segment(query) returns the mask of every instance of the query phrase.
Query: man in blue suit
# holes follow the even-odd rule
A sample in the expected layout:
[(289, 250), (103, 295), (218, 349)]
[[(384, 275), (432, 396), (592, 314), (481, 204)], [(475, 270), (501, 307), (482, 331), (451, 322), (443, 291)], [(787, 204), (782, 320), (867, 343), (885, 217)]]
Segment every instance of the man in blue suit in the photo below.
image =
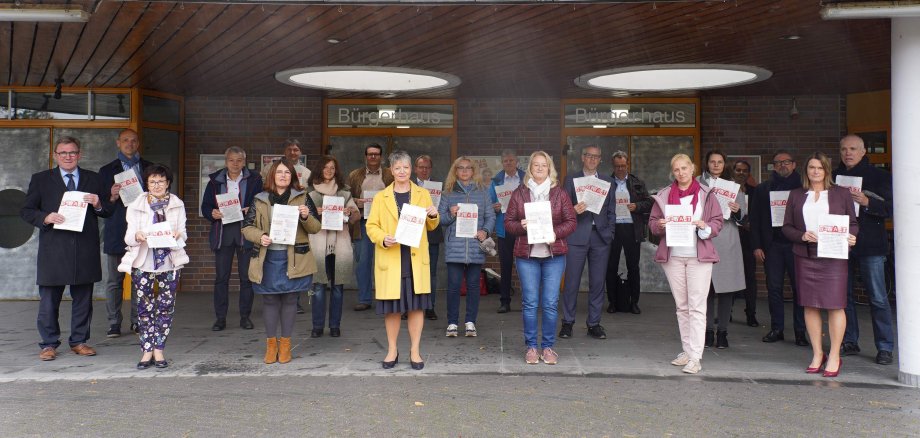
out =
[(584, 170), (567, 175), (564, 182), (564, 188), (574, 204), (578, 219), (576, 231), (567, 238), (568, 250), (566, 257), (565, 283), (562, 298), (563, 310), (562, 327), (559, 333), (559, 338), (570, 338), (575, 320), (576, 301), (586, 260), (588, 261), (589, 279), (587, 330), (590, 336), (597, 339), (606, 339), (606, 332), (600, 324), (601, 311), (605, 300), (605, 286), (607, 265), (610, 252), (610, 245), (614, 236), (615, 212), (611, 202), (611, 192), (609, 188), (598, 215), (588, 211), (585, 202), (577, 202), (575, 179), (587, 176), (593, 176), (612, 185), (611, 177), (599, 174), (597, 170), (602, 157), (600, 149), (594, 145), (582, 148), (581, 158)]

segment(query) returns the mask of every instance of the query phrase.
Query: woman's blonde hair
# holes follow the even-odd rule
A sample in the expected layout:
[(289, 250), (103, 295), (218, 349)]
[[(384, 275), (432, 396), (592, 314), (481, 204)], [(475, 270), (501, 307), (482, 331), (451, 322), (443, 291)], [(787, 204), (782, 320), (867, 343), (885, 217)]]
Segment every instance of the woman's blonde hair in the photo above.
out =
[(459, 163), (466, 160), (472, 168), (472, 180), (474, 183), (476, 188), (480, 189), (484, 189), (484, 188), (480, 172), (473, 160), (466, 156), (459, 156), (452, 164), (445, 179), (444, 188), (444, 192), (450, 192), (454, 190), (457, 181), (456, 170)]
[(525, 185), (533, 178), (531, 168), (535, 157), (540, 156), (544, 158), (547, 161), (549, 169), (549, 173), (548, 177), (551, 183), (551, 187), (557, 186), (558, 180), (558, 175), (554, 165), (554, 163), (550, 155), (542, 150), (538, 150), (531, 154), (529, 160), (523, 183)]
[(808, 163), (812, 160), (818, 160), (824, 171), (824, 185), (826, 190), (834, 185), (831, 168), (830, 159), (823, 152), (816, 152), (805, 160), (805, 172), (802, 173), (802, 177), (803, 187), (806, 191), (811, 189), (811, 185), (808, 176)]
[(696, 168), (695, 164), (687, 154), (679, 153), (672, 157), (670, 164), (670, 170), (671, 176), (673, 179), (673, 169), (676, 162), (682, 160), (686, 161), (692, 167), (692, 172), (691, 176), (695, 176), (696, 172)]

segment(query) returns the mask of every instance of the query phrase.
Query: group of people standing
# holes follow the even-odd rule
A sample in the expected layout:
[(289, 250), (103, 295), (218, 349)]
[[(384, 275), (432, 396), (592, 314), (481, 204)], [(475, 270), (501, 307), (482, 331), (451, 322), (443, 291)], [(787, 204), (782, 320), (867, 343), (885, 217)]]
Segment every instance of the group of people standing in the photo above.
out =
[[(841, 142), (841, 166), (833, 173), (828, 158), (818, 152), (807, 159), (805, 179), (795, 172), (796, 163), (787, 151), (774, 154), (772, 178), (756, 187), (747, 184), (752, 166), (743, 160), (730, 164), (720, 151), (708, 151), (699, 177), (692, 158), (679, 153), (670, 160), (673, 182), (651, 197), (643, 181), (629, 172), (629, 156), (619, 150), (612, 155), (613, 175), (600, 175), (601, 149), (592, 145), (581, 149), (582, 168), (560, 181), (551, 156), (542, 150), (531, 153), (526, 169), (519, 169), (515, 151), (502, 151), (503, 170), (486, 182), (474, 160), (463, 155), (452, 162), (436, 205), (425, 183), (431, 181), (432, 157), (393, 152), (384, 167), (383, 148), (373, 143), (364, 149), (365, 165), (345, 175), (334, 156), (322, 156), (311, 171), (299, 163), (301, 144), (292, 138), (283, 143), (285, 154), (261, 175), (247, 168), (245, 150), (233, 146), (225, 151), (225, 168), (211, 174), (199, 210), (210, 223), (209, 244), (215, 255), (214, 331), (225, 330), (233, 256), (238, 264), (240, 327), (252, 330), (253, 295), (261, 295), (266, 336), (265, 363), (290, 362), (295, 314), (302, 312), (301, 295), (310, 296), (313, 337), (341, 335), (344, 279), (354, 271), (358, 286), (357, 312), (374, 308), (383, 315), (389, 344), (381, 365), (386, 370), (398, 365), (397, 340), (402, 320), (408, 320), (411, 369), (424, 368), (420, 342), (424, 321), (439, 319), (434, 310), (439, 246), (444, 243), (448, 279), (446, 337), (477, 336), (481, 267), (496, 247), (501, 269), (499, 314), (510, 311), (512, 264), (520, 277), (525, 363), (556, 364), (560, 358), (555, 349), (559, 302), (563, 313), (558, 338), (573, 337), (576, 304), (584, 265), (588, 263), (588, 312), (584, 324), (589, 336), (602, 340), (608, 336), (600, 322), (606, 294), (608, 312), (639, 312), (640, 246), (649, 232), (659, 240), (654, 260), (662, 266), (675, 300), (682, 350), (672, 362), (688, 373), (699, 373), (704, 347), (728, 348), (727, 326), (735, 293), (744, 295), (748, 325), (757, 326), (754, 261), (765, 263), (772, 327), (763, 342), (783, 340), (783, 277), (788, 273), (794, 286), (796, 344), (813, 346), (813, 357), (806, 372), (837, 376), (843, 355), (858, 352), (851, 272), (858, 266), (871, 299), (879, 363), (891, 363), (891, 315), (877, 271), (887, 251), (883, 220), (891, 215), (891, 177), (868, 163), (861, 138), (847, 135)], [(58, 309), (65, 284), (71, 286), (74, 314), (70, 345), (77, 355), (95, 355), (88, 341), (92, 287), (101, 277), (98, 249), (96, 218), (104, 218), (109, 337), (121, 336), (121, 271), (132, 274), (131, 330), (140, 336), (142, 355), (137, 368), (167, 367), (164, 350), (175, 308), (175, 294), (182, 267), (188, 263), (185, 205), (171, 190), (172, 174), (169, 168), (139, 158), (137, 133), (126, 129), (117, 137), (118, 157), (96, 173), (79, 168), (80, 141), (64, 136), (55, 145), (56, 168), (33, 175), (22, 217), (40, 229), (39, 261), (41, 360), (54, 360), (59, 343)], [(849, 216), (850, 261), (817, 257), (817, 221), (826, 213)], [(82, 232), (54, 228), (66, 220), (57, 210), (67, 191), (80, 191), (87, 207)], [(425, 216), (418, 246), (400, 244), (395, 234), (405, 206), (421, 207)], [(669, 206), (682, 206), (690, 212), (686, 222), (695, 229), (685, 246), (668, 245)], [(277, 243), (270, 237), (273, 212), (293, 206), (298, 217), (293, 243)], [(342, 229), (324, 229), (324, 198), (344, 198)], [(591, 208), (579, 194), (589, 176), (609, 187), (599, 208)], [(720, 205), (712, 189), (719, 179), (735, 180), (741, 187), (735, 201)], [(130, 170), (138, 176), (142, 194), (125, 203), (117, 175)], [(528, 241), (528, 208), (534, 203), (548, 203), (550, 214), (530, 223), (544, 234), (538, 241)], [(242, 208), (243, 220), (225, 221), (217, 198), (232, 193)], [(862, 176), (862, 190), (847, 189), (833, 183), (832, 175)], [(167, 229), (176, 246), (147, 245), (153, 229)], [(831, 344), (827, 354), (822, 350), (820, 309), (827, 309)], [(775, 192), (787, 192), (785, 217), (777, 222), (775, 208)], [(621, 251), (626, 257), (627, 279), (621, 279), (618, 270)], [(460, 320), (461, 286), (466, 283), (466, 310)], [(855, 237), (871, 232), (870, 243)]]

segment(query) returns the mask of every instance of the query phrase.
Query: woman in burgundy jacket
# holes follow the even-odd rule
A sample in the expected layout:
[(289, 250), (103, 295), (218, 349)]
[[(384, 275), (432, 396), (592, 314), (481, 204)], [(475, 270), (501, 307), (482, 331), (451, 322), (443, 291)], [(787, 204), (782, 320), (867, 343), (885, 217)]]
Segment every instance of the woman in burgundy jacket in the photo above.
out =
[[(547, 364), (556, 364), (559, 356), (554, 350), (557, 309), (561, 279), (565, 268), (565, 256), (567, 252), (566, 238), (576, 230), (577, 218), (570, 198), (558, 184), (557, 175), (552, 159), (546, 152), (538, 151), (532, 154), (522, 184), (513, 192), (504, 220), (506, 233), (516, 237), (513, 253), (522, 288), (522, 307), (524, 334), (526, 347), (525, 360), (527, 364), (537, 364), (541, 358)], [(542, 235), (539, 243), (531, 243), (528, 238), (528, 220), (532, 225), (538, 221), (551, 220), (552, 232)], [(525, 205), (547, 200), (550, 208), (549, 218), (542, 216), (526, 218)], [(537, 349), (537, 306), (542, 307), (542, 336), (539, 353)], [(537, 227), (531, 227), (531, 239), (537, 236)]]
[[(822, 257), (818, 255), (818, 240), (819, 220), (826, 215), (848, 215), (848, 229), (840, 231), (847, 233), (847, 245), (855, 246), (858, 227), (854, 205), (849, 190), (832, 184), (830, 160), (823, 153), (817, 152), (808, 159), (802, 187), (791, 191), (788, 199), (782, 232), (793, 244), (794, 263), (796, 274), (798, 304), (804, 307), (806, 327), (813, 348), (813, 357), (805, 373), (817, 374), (825, 366), (823, 377), (837, 377), (841, 363), (840, 350), (846, 325), (845, 309), (847, 302), (848, 263), (846, 259)], [(830, 347), (827, 356), (823, 351), (821, 309), (827, 309)]]

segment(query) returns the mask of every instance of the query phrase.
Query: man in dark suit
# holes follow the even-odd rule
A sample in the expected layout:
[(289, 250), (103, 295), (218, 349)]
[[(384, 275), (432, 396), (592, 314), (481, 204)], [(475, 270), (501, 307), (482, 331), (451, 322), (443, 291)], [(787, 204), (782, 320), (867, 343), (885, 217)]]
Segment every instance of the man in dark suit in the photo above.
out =
[(608, 176), (599, 174), (597, 170), (602, 157), (600, 149), (594, 145), (582, 148), (581, 158), (584, 170), (569, 175), (565, 178), (564, 189), (573, 203), (577, 216), (577, 229), (567, 239), (568, 251), (566, 255), (565, 281), (562, 299), (563, 314), (562, 327), (559, 333), (559, 338), (570, 338), (575, 320), (576, 303), (586, 260), (588, 261), (589, 278), (587, 330), (590, 336), (597, 339), (606, 339), (606, 333), (600, 322), (604, 298), (604, 287), (610, 247), (614, 234), (615, 214), (610, 202), (612, 186), (609, 188), (598, 214), (588, 211), (586, 203), (577, 201), (575, 179), (587, 176), (593, 176), (612, 185), (612, 180)]
[[(440, 225), (434, 230), (428, 231), (427, 234), (429, 245), (431, 288), (430, 301), (433, 308), (425, 310), (425, 317), (429, 320), (437, 320), (438, 318), (434, 309), (437, 286), (437, 264), (439, 257), (440, 245), (444, 240), (442, 231)], [(420, 155), (415, 162), (416, 185), (422, 186), (427, 181), (431, 180), (432, 160), (429, 155)]]
[[(104, 201), (107, 195), (104, 184), (98, 174), (78, 167), (80, 156), (80, 142), (73, 137), (61, 137), (56, 144), (53, 156), (58, 167), (32, 175), (24, 205), (20, 213), (21, 218), (39, 228), (39, 247), (37, 261), (37, 283), (40, 295), (40, 304), (37, 321), (38, 330), (41, 337), (39, 358), (44, 361), (55, 360), (57, 348), (60, 344), (59, 308), (65, 286), (69, 285), (72, 298), (72, 318), (69, 344), (74, 353), (84, 356), (93, 356), (97, 352), (86, 343), (90, 337), (93, 284), (101, 280), (101, 265), (99, 253), (99, 238), (97, 217), (109, 217), (111, 207)], [(52, 228), (56, 224), (63, 224), (66, 217), (58, 212), (64, 192), (77, 191), (86, 193), (81, 200), (87, 204), (82, 232), (77, 232)]]
[[(105, 219), (103, 238), (103, 251), (106, 255), (105, 268), (108, 276), (105, 286), (106, 306), (109, 328), (106, 334), (109, 338), (121, 336), (124, 273), (118, 272), (117, 268), (126, 252), (125, 238), (126, 228), (126, 206), (120, 195), (120, 184), (115, 183), (115, 175), (131, 170), (135, 173), (142, 190), (146, 191), (146, 182), (143, 178), (143, 170), (153, 163), (141, 158), (138, 152), (139, 140), (138, 133), (130, 129), (125, 129), (119, 133), (116, 143), (118, 149), (117, 158), (99, 169), (99, 174), (106, 188), (106, 193), (112, 208), (112, 215)], [(131, 318), (131, 331), (137, 334), (137, 293), (132, 283), (130, 312)]]

